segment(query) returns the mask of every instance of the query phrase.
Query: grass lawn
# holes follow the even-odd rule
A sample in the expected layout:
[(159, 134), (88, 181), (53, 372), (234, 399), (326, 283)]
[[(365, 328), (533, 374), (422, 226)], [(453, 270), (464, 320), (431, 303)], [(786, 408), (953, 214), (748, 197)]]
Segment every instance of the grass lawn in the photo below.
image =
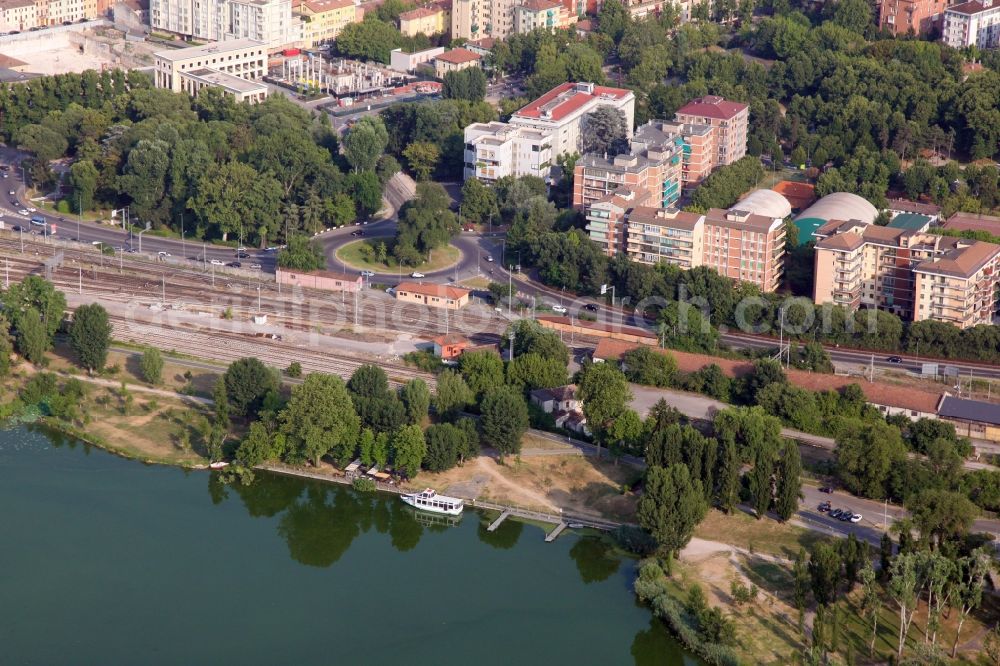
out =
[[(382, 273), (390, 273), (399, 271), (399, 266), (391, 256), (391, 247), (392, 239), (388, 237), (374, 237), (352, 242), (340, 248), (336, 254), (337, 258), (344, 263), (359, 270), (370, 270)], [(461, 257), (461, 252), (451, 245), (432, 251), (430, 260), (415, 266), (409, 266), (403, 267), (403, 273), (414, 272), (429, 272), (443, 270), (456, 264)], [(375, 250), (380, 242), (386, 243), (389, 256), (386, 263), (374, 260)], [(370, 254), (367, 248), (371, 248)]]
[(709, 511), (705, 518), (695, 531), (695, 536), (736, 546), (754, 552), (765, 553), (792, 560), (803, 546), (809, 552), (818, 541), (830, 541), (834, 539), (815, 532), (787, 524), (779, 523), (770, 518), (758, 520), (740, 511), (728, 515), (714, 509)]

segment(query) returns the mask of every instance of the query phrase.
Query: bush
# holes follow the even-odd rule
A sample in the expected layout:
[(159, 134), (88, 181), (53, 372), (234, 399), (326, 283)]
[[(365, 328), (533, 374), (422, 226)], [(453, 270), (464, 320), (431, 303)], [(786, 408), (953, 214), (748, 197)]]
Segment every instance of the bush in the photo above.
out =
[(437, 373), (447, 368), (440, 358), (436, 356), (430, 351), (423, 350), (406, 353), (403, 358), (406, 364), (428, 372)]
[[(621, 547), (630, 552), (642, 556), (647, 556), (653, 553), (656, 549), (656, 543), (652, 536), (647, 532), (638, 527), (631, 525), (622, 525), (612, 532), (612, 537)], [(647, 566), (640, 570), (640, 574), (647, 570)]]
[(377, 489), (375, 481), (366, 477), (357, 477), (352, 481), (352, 486), (356, 491), (368, 493), (375, 492)]
[(140, 358), (140, 370), (144, 380), (148, 383), (154, 385), (159, 384), (162, 380), (162, 373), (164, 364), (162, 356), (157, 348), (147, 348)]
[(61, 199), (58, 203), (56, 208), (59, 213), (67, 214), (71, 212), (71, 207), (69, 201), (65, 199)]
[(286, 376), (293, 378), (298, 378), (302, 376), (302, 367), (300, 363), (296, 361), (291, 363), (288, 367), (285, 372)]

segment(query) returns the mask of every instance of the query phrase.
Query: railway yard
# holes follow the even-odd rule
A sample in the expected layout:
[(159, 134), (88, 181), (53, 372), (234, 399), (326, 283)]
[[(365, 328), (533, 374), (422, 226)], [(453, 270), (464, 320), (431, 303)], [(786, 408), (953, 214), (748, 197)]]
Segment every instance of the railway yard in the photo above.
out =
[(430, 380), (430, 375), (404, 365), (401, 354), (426, 345), (436, 335), (458, 331), (481, 343), (497, 341), (509, 322), (490, 308), (478, 304), (455, 313), (413, 304), (400, 304), (381, 289), (365, 289), (355, 295), (278, 287), (271, 274), (179, 268), (134, 255), (105, 256), (95, 247), (3, 233), (0, 242), (4, 286), (29, 274), (43, 275), (65, 293), (71, 308), (83, 303), (99, 302), (109, 310), (116, 340), (202, 358), (227, 362), (250, 355), (280, 369), (297, 360), (306, 372), (321, 371), (346, 376), (363, 363), (378, 362), (396, 383), (418, 376)]

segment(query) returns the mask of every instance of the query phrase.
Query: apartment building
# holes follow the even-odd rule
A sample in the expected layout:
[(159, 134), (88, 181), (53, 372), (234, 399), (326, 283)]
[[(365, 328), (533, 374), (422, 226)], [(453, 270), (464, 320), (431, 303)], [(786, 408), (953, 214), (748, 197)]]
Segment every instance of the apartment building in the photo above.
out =
[(832, 221), (817, 230), (814, 279), (814, 299), (817, 304), (832, 303), (850, 308), (871, 307), (887, 310), (905, 319), (916, 321), (927, 319), (950, 322), (962, 328), (990, 322), (997, 305), (998, 269), (1000, 265), (1000, 245), (902, 229), (877, 226), (854, 220), (849, 222)]
[(630, 152), (610, 158), (603, 155), (587, 154), (577, 160), (574, 170), (573, 208), (586, 214), (592, 205), (622, 188), (633, 190), (638, 198), (648, 201), (651, 206), (668, 207), (678, 200), (681, 190), (682, 142), (678, 136), (663, 133), (653, 125), (647, 124), (640, 128), (633, 137)]
[(459, 47), (447, 51), (435, 57), (434, 62), (435, 76), (443, 79), (447, 73), (461, 71), (473, 67), (480, 66), (481, 56), (467, 49)]
[(713, 167), (728, 165), (742, 158), (746, 153), (749, 108), (747, 104), (730, 101), (718, 96), (706, 96), (691, 101), (679, 109), (674, 116), (676, 122), (693, 126), (704, 125), (714, 128), (714, 145), (707, 145), (715, 153), (711, 156), (714, 161)]
[[(154, 53), (154, 87), (194, 94), (213, 82), (238, 98), (250, 101), (259, 101), (265, 97), (267, 88), (262, 84), (246, 85), (246, 83), (260, 82), (267, 73), (267, 48), (262, 42), (251, 40), (234, 40), (181, 49)], [(213, 76), (213, 72), (225, 75), (221, 77)], [(239, 84), (233, 79), (245, 82)]]
[(514, 7), (518, 4), (518, 0), (453, 0), (451, 14), (451, 39), (465, 39), (471, 41), (487, 37), (503, 39), (514, 32)]
[(431, 35), (445, 34), (449, 32), (451, 27), (451, 16), (450, 5), (444, 4), (436, 4), (421, 7), (399, 14), (399, 28), (402, 35), (412, 37), (418, 34)]
[(731, 279), (754, 284), (763, 292), (776, 291), (783, 275), (785, 248), (785, 227), (782, 219), (733, 209), (728, 210), (712, 209), (704, 214), (685, 212), (672, 208), (644, 205), (644, 199), (628, 196), (632, 191), (624, 189), (592, 205), (587, 214), (587, 229), (591, 238), (610, 256), (623, 252), (633, 261), (651, 265), (670, 263), (686, 270), (699, 266), (706, 266)]
[(356, 21), (356, 6), (354, 0), (293, 0), (293, 13), (301, 18), (302, 45), (307, 48), (334, 41), (346, 25)]
[(217, 41), (237, 39), (248, 39), (263, 42), (270, 53), (288, 45), (301, 43), (303, 22), (292, 15), (292, 0), (150, 0), (150, 22), (153, 29), (166, 31), (198, 39)]
[(36, 7), (34, 0), (0, 0), (0, 31), (6, 33), (12, 31), (24, 31), (39, 25)]
[(551, 167), (554, 163), (551, 136), (538, 130), (516, 127), (496, 121), (488, 123), (475, 123), (465, 128), (464, 179), (476, 178), (490, 184), (505, 176), (518, 177), (528, 175), (549, 180)]
[(958, 49), (973, 46), (984, 49), (997, 48), (1000, 44), (1000, 4), (990, 0), (973, 1), (953, 5), (945, 9), (943, 22), (942, 41), (948, 46)]
[(948, 0), (879, 0), (879, 26), (897, 36), (916, 35), (927, 35), (941, 24), (944, 13), (948, 5)]
[(576, 82), (567, 82), (556, 87), (513, 114), (509, 123), (519, 127), (527, 127), (547, 132), (553, 136), (553, 149), (556, 155), (579, 152), (580, 140), (580, 130), (583, 118), (600, 106), (610, 106), (623, 112), (625, 116), (626, 136), (631, 139), (634, 122), (635, 97), (631, 90), (596, 85), (592, 83)]
[(41, 0), (36, 3), (36, 18), (38, 26), (52, 26), (61, 25), (65, 22), (77, 22), (84, 19), (93, 19), (99, 17), (99, 9), (97, 0)]
[(514, 29), (517, 34), (527, 34), (536, 29), (542, 29), (552, 32), (556, 30), (571, 27), (576, 21), (576, 14), (567, 12), (563, 4), (554, 0), (523, 0), (521, 4), (514, 8)]

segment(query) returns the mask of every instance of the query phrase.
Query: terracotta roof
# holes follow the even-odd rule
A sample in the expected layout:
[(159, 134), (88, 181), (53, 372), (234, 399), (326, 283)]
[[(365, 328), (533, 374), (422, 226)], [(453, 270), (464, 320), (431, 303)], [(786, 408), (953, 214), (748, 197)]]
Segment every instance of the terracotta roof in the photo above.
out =
[(593, 22), (589, 19), (584, 19), (576, 23), (576, 30), (582, 32), (588, 32), (593, 30)]
[(914, 213), (922, 215), (934, 216), (940, 214), (941, 210), (940, 206), (932, 204), (912, 201), (904, 199), (894, 199), (889, 202), (889, 209), (903, 213)]
[(615, 332), (639, 337), (650, 340), (652, 345), (657, 342), (657, 336), (646, 329), (636, 327), (624, 326), (620, 326), (616, 324), (605, 324), (561, 316), (539, 316), (535, 319), (544, 326), (546, 322), (568, 326), (574, 325), (578, 328), (604, 332)]
[(978, 241), (974, 241), (967, 245), (958, 247), (950, 251), (942, 258), (924, 261), (917, 265), (914, 271), (924, 273), (941, 274), (965, 278), (973, 276), (988, 262), (1000, 254), (1000, 245)]
[[(859, 381), (853, 378), (829, 374), (813, 373), (789, 368), (785, 373), (792, 385), (811, 391), (839, 391), (852, 384), (858, 384), (868, 401), (875, 404), (933, 414), (937, 413), (937, 407), (943, 393), (920, 390), (911, 387), (877, 382)], [(728, 377), (739, 377), (751, 373), (754, 365), (749, 361), (735, 360), (672, 350), (661, 350), (654, 347), (657, 351), (673, 356), (680, 372), (691, 373), (711, 364), (718, 365)], [(623, 354), (642, 345), (635, 343), (602, 339), (595, 350), (593, 356), (608, 361), (618, 361)]]
[(433, 341), (436, 345), (441, 346), (464, 344), (462, 343), (468, 344), (469, 342), (468, 338), (463, 335), (455, 333), (443, 335), (434, 338)]
[(966, 15), (973, 15), (1000, 8), (1000, 5), (991, 2), (989, 6), (982, 2), (973, 0), (973, 1), (956, 4), (946, 8), (946, 12), (958, 13)]
[(786, 198), (794, 209), (805, 209), (816, 200), (815, 189), (813, 185), (799, 182), (786, 180), (778, 182), (772, 189)]
[(557, 121), (580, 108), (592, 100), (604, 99), (621, 100), (633, 94), (631, 90), (602, 86), (593, 86), (592, 94), (581, 87), (587, 85), (573, 82), (566, 82), (554, 88), (516, 112), (513, 116), (536, 119), (542, 118), (543, 109), (548, 112), (544, 119)]
[(301, 0), (297, 5), (300, 9), (303, 6), (307, 7), (312, 13), (321, 13), (355, 6), (353, 0)]
[(439, 7), (418, 7), (418, 8), (399, 14), (399, 21), (410, 21), (433, 16), (440, 14), (443, 10)]
[(543, 11), (551, 9), (556, 9), (562, 6), (560, 3), (549, 0), (523, 0), (520, 6), (521, 6), (532, 11)]
[(363, 279), (360, 274), (354, 274), (335, 271), (324, 270), (302, 271), (291, 269), (278, 268), (278, 272), (290, 275), (305, 275), (339, 280), (347, 282), (357, 282)]
[(756, 214), (741, 214), (735, 211), (730, 211), (712, 208), (705, 215), (705, 224), (724, 228), (744, 230), (748, 230), (758, 233), (768, 233), (776, 225), (775, 218), (768, 217)]
[(7, 10), (18, 8), (22, 8), (34, 5), (35, 4), (34, 0), (0, 0), (0, 9)]
[(477, 40), (471, 41), (466, 43), (466, 46), (473, 46), (482, 49), (487, 50), (491, 50), (495, 45), (497, 39), (490, 37), (486, 37)]
[(944, 222), (943, 227), (948, 229), (965, 230), (975, 230), (986, 231), (992, 234), (1000, 236), (1000, 217), (985, 215), (962, 212), (956, 212)]
[(862, 234), (865, 240), (869, 240), (898, 243), (898, 239), (903, 235), (907, 233), (906, 229), (888, 227), (871, 224), (865, 227)]
[(706, 96), (691, 101), (677, 111), (677, 116), (687, 115), (725, 120), (731, 119), (748, 108), (747, 104), (729, 101), (719, 96)]
[(480, 60), (481, 56), (467, 49), (459, 47), (448, 51), (436, 57), (436, 60), (440, 60), (446, 62), (454, 64), (461, 64), (471, 62), (476, 62)]
[(396, 288), (396, 292), (404, 291), (422, 295), (439, 297), (455, 300), (468, 296), (471, 292), (470, 290), (449, 285), (444, 285), (432, 283), (419, 283), (406, 281), (398, 284)]
[(637, 206), (629, 212), (628, 219), (630, 223), (646, 224), (678, 229), (693, 230), (704, 217), (700, 214), (683, 211), (670, 211), (660, 208)]
[(852, 251), (864, 245), (864, 240), (861, 235), (853, 232), (846, 232), (833, 235), (819, 241), (815, 244), (817, 249), (825, 249), (847, 251)]

